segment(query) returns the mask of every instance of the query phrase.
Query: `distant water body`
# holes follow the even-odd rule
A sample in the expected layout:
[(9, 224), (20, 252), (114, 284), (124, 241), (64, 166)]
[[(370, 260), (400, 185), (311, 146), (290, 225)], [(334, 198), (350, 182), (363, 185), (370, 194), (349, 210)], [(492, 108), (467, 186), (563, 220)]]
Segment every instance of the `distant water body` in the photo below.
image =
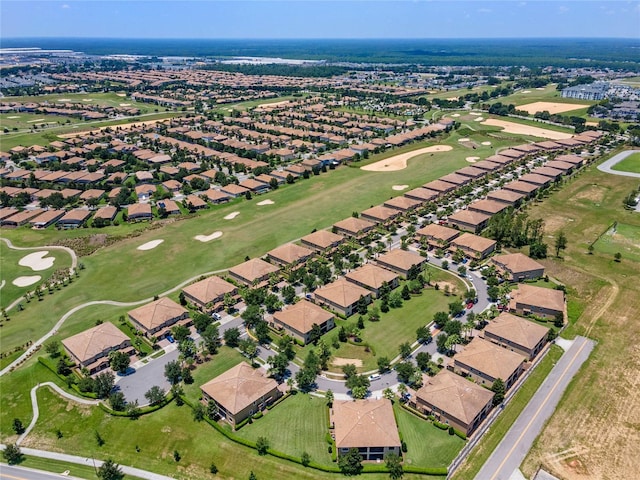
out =
[(311, 40), (307, 39), (293, 40), (161, 39), (37, 38), (2, 39), (2, 48), (39, 47), (43, 49), (67, 49), (95, 55), (121, 54), (163, 56), (230, 57), (240, 56), (265, 57), (375, 63), (407, 63), (437, 65), (511, 65), (544, 66), (548, 65), (569, 66), (587, 65), (598, 66), (637, 67), (640, 62), (640, 39), (423, 39)]

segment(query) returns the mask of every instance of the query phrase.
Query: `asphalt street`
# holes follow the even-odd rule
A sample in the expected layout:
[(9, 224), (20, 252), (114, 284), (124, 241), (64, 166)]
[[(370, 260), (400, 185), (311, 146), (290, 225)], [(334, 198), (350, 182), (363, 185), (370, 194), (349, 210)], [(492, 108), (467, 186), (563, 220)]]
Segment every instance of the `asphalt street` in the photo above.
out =
[(509, 480), (514, 471), (519, 467), (533, 443), (542, 430), (545, 423), (553, 413), (569, 383), (589, 356), (596, 343), (584, 337), (577, 336), (571, 346), (563, 355), (507, 433), (482, 468), (475, 478), (479, 480)]
[(638, 173), (622, 171), (614, 170), (611, 168), (632, 154), (640, 152), (640, 150), (629, 150), (621, 152), (614, 156), (610, 159), (598, 165), (597, 169), (601, 171), (606, 173), (629, 177), (640, 178), (640, 174)]
[(60, 480), (61, 478), (72, 479), (76, 479), (79, 477), (74, 477), (69, 475), (65, 475), (53, 473), (22, 467), (11, 466), (2, 464), (0, 466), (0, 480), (54, 480), (52, 479)]

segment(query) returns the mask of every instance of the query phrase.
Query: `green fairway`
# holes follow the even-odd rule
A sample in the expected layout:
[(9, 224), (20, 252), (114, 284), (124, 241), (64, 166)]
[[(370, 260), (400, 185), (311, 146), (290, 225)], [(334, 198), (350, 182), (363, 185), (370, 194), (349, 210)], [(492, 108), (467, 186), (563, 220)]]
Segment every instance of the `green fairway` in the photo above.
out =
[(35, 126), (38, 128), (48, 128), (52, 126), (63, 126), (66, 124), (75, 124), (82, 121), (78, 118), (64, 116), (27, 113), (20, 112), (18, 113), (14, 113), (0, 114), (0, 129), (17, 130), (21, 130), (30, 129)]
[(627, 172), (640, 173), (640, 152), (629, 155), (623, 160), (612, 167), (613, 170)]
[[(31, 96), (16, 96), (4, 97), (2, 101), (23, 103), (30, 102), (43, 104), (43, 102), (56, 103), (70, 103), (85, 106), (107, 107), (120, 108), (136, 108), (140, 109), (140, 113), (148, 113), (163, 108), (154, 104), (134, 101), (124, 93), (109, 92), (105, 93), (99, 92), (92, 92), (90, 93), (70, 93), (50, 94)], [(20, 112), (14, 115), (22, 115)], [(65, 119), (68, 117), (56, 117)]]
[(393, 407), (399, 429), (402, 434), (402, 439), (407, 443), (407, 452), (404, 456), (405, 464), (415, 466), (431, 468), (446, 467), (450, 464), (464, 445), (465, 441), (458, 437), (436, 427), (430, 422), (416, 416), (405, 410), (396, 403)]
[(328, 465), (332, 465), (331, 456), (328, 452), (326, 437), (328, 430), (328, 412), (325, 399), (298, 392), (297, 394), (290, 396), (273, 408), (264, 412), (264, 416), (239, 430), (236, 435), (255, 442), (259, 437), (264, 436), (269, 440), (270, 448), (299, 458), (305, 451), (309, 454), (313, 462)]

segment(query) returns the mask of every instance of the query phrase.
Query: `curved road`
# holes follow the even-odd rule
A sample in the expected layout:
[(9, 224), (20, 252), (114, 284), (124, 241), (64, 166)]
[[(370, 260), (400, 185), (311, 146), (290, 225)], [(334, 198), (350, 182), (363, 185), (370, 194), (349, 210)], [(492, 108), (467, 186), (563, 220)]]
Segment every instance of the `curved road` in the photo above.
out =
[(613, 157), (597, 166), (597, 170), (607, 173), (616, 175), (636, 178), (640, 178), (640, 173), (638, 173), (623, 171), (613, 170), (612, 167), (623, 160), (635, 153), (640, 153), (640, 150), (629, 150), (618, 153)]

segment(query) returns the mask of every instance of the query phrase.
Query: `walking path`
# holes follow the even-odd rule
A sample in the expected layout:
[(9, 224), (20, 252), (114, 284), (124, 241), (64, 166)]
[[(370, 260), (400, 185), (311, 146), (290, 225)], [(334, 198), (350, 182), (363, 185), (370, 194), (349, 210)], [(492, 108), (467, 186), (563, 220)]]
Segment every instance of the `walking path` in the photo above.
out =
[(623, 171), (613, 170), (612, 167), (623, 160), (635, 153), (640, 153), (640, 150), (628, 150), (619, 153), (608, 160), (604, 162), (597, 166), (597, 169), (603, 172), (611, 174), (629, 177), (640, 178), (640, 173), (638, 173)]
[(577, 336), (568, 351), (563, 355), (511, 427), (495, 450), (483, 466), (476, 478), (486, 480), (509, 480), (513, 473), (520, 465), (546, 422), (553, 413), (569, 383), (589, 356), (595, 346), (595, 342), (584, 337)]

